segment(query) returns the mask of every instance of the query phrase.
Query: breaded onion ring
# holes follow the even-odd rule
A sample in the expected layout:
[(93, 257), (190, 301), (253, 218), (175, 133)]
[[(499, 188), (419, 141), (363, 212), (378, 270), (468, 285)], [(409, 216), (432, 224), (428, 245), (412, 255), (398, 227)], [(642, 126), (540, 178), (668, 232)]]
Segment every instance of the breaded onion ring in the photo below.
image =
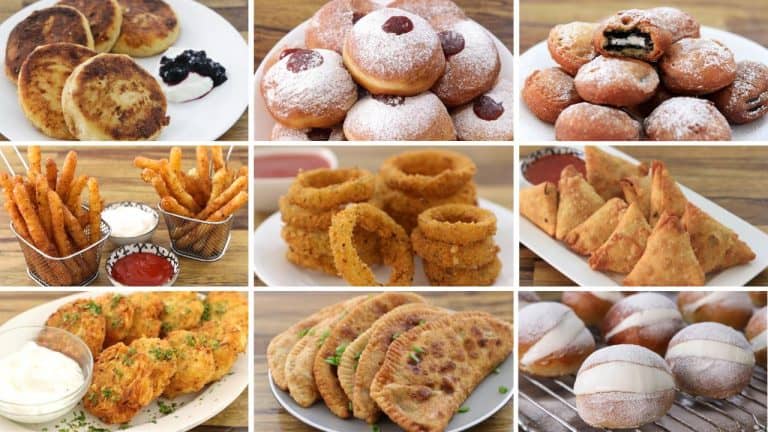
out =
[(466, 204), (475, 205), (477, 198), (476, 187), (475, 183), (470, 181), (452, 194), (444, 197), (422, 197), (410, 195), (406, 193), (389, 187), (385, 184), (380, 187), (381, 199), (385, 206), (399, 213), (413, 214), (416, 215), (430, 208), (448, 204)]
[(374, 233), (381, 239), (379, 248), (381, 253), (383, 263), (392, 268), (390, 276), (386, 285), (406, 286), (412, 283), (414, 272), (414, 264), (410, 240), (403, 228), (384, 212), (371, 204), (363, 203), (349, 205), (345, 209), (333, 216), (331, 227), (329, 231), (332, 251), (337, 269), (343, 278), (353, 286), (368, 286), (381, 285), (376, 279), (371, 269), (360, 256), (354, 241), (355, 229), (359, 227), (369, 232)]
[(375, 181), (373, 174), (366, 170), (356, 168), (342, 169), (333, 169), (322, 168), (299, 173), (289, 189), (287, 196), (290, 202), (309, 210), (328, 210), (347, 203), (366, 201), (371, 199), (374, 191)]
[(332, 258), (330, 257), (317, 257), (306, 255), (302, 255), (290, 249), (286, 253), (286, 259), (290, 262), (298, 266), (322, 272), (334, 276), (339, 276)]
[(452, 267), (464, 269), (469, 268), (476, 268), (491, 263), (496, 257), (499, 249), (494, 242), (492, 236), (477, 242), (464, 245), (457, 245), (441, 241), (426, 238), (418, 227), (411, 234), (412, 246), (416, 254), (424, 260), (434, 264), (440, 267)]
[[(292, 251), (301, 256), (309, 256), (317, 258), (328, 258), (333, 259), (330, 243), (330, 237), (328, 231), (324, 230), (308, 230), (288, 225), (284, 225), (281, 231), (281, 235), (286, 243)], [(369, 264), (376, 264), (381, 262), (381, 257), (379, 251), (379, 239), (377, 235), (358, 228), (355, 231), (354, 239), (355, 245), (363, 261)]]
[(496, 217), (491, 211), (468, 205), (458, 204), (449, 204), (425, 210), (418, 217), (418, 226), (427, 238), (463, 245), (479, 241), (496, 234)]
[(414, 195), (422, 196), (443, 197), (453, 194), (473, 178), (477, 170), (476, 166), (471, 159), (457, 152), (445, 150), (417, 150), (402, 153), (385, 160), (380, 169), (380, 173), (389, 187)]
[(318, 229), (327, 230), (331, 224), (331, 218), (339, 209), (334, 209), (318, 211), (309, 210), (295, 204), (291, 203), (289, 199), (285, 196), (279, 197), (279, 207), (282, 221), (289, 225), (306, 229)]
[(426, 274), (432, 285), (445, 286), (485, 286), (492, 285), (500, 273), (502, 266), (501, 262), (497, 257), (491, 262), (483, 266), (473, 269), (447, 268), (443, 268), (424, 260), (424, 269)]

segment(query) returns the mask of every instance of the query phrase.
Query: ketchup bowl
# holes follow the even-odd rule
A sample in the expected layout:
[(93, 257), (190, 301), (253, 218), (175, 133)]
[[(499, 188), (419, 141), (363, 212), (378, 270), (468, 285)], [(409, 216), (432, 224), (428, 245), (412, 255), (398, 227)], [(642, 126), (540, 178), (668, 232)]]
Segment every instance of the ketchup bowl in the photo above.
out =
[(163, 247), (150, 243), (133, 243), (135, 244), (124, 245), (114, 250), (106, 260), (106, 270), (109, 279), (114, 286), (139, 286), (143, 287), (172, 286), (175, 282), (180, 272), (180, 263), (178, 257), (171, 251)]

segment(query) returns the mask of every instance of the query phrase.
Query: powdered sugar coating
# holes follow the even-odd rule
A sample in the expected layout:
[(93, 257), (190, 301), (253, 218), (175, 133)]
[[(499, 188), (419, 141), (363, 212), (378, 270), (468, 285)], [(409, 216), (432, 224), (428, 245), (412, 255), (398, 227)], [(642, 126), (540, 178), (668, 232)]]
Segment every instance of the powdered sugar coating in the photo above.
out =
[(314, 14), (310, 20), (306, 31), (305, 40), (309, 48), (320, 48), (329, 49), (341, 52), (346, 35), (353, 26), (356, 13), (364, 15), (381, 6), (367, 0), (333, 0), (327, 3)]
[(656, 293), (637, 293), (623, 299), (613, 307), (617, 309), (627, 309), (632, 312), (636, 311), (652, 309), (677, 309), (675, 303), (664, 295)]
[(700, 30), (699, 24), (693, 16), (676, 8), (670, 7), (658, 7), (647, 10), (648, 14), (658, 26), (667, 30), (672, 34), (672, 43), (687, 37), (695, 38), (699, 37)]
[(659, 84), (659, 78), (654, 68), (648, 64), (638, 60), (619, 57), (611, 57), (599, 56), (579, 69), (574, 82), (582, 98), (594, 103), (607, 104), (618, 106), (628, 106), (643, 102), (652, 96)]
[(439, 18), (452, 17), (457, 19), (461, 19), (465, 16), (463, 11), (453, 2), (449, 0), (396, 0), (389, 3), (388, 7), (402, 9), (418, 15), (429, 21)]
[[(296, 129), (290, 128), (276, 122), (271, 134), (271, 140), (276, 141), (312, 141), (309, 135), (312, 130), (308, 128)], [(341, 127), (337, 127), (329, 128), (331, 129), (328, 141), (346, 141)]]
[(529, 305), (519, 312), (519, 335), (520, 343), (531, 343), (538, 340), (555, 327), (569, 314), (575, 315), (571, 309), (561, 303), (555, 302), (537, 302)]
[(622, 110), (616, 108), (593, 104), (588, 102), (582, 102), (567, 107), (560, 115), (555, 124), (556, 140), (640, 140), (641, 124)]
[(586, 370), (603, 363), (620, 361), (638, 364), (657, 368), (669, 371), (669, 369), (663, 358), (654, 352), (642, 346), (631, 344), (620, 344), (605, 347), (598, 350), (593, 353), (585, 360), (580, 369), (579, 372)]
[(498, 103), (503, 105), (504, 111), (502, 115), (495, 120), (489, 121), (479, 118), (474, 111), (472, 102), (464, 106), (459, 108), (451, 115), (457, 132), (458, 138), (465, 141), (501, 141), (513, 139), (513, 90), (511, 81), (501, 79), (494, 88), (485, 94)]
[(669, 410), (674, 401), (674, 389), (652, 393), (610, 392), (576, 396), (577, 411), (584, 421), (593, 426), (598, 427), (622, 429), (635, 428), (654, 421), (664, 416)]
[(690, 97), (675, 97), (662, 102), (645, 120), (645, 126), (648, 137), (653, 140), (666, 141), (711, 140), (731, 140), (731, 130), (726, 119), (716, 108), (712, 102), (706, 100)]
[(669, 47), (659, 63), (665, 85), (673, 91), (683, 91), (687, 94), (704, 94), (709, 93), (729, 85), (735, 77), (736, 71), (736, 65), (732, 51), (727, 47), (718, 41), (709, 39), (685, 38), (676, 42)]
[(698, 340), (709, 340), (724, 343), (738, 347), (748, 351), (751, 350), (751, 346), (743, 334), (726, 325), (714, 322), (703, 322), (688, 326), (676, 334), (669, 343), (670, 348), (678, 344), (689, 341)]
[(345, 135), (352, 137), (365, 136), (375, 140), (406, 140), (421, 136), (443, 117), (448, 117), (447, 110), (437, 97), (432, 92), (426, 92), (416, 96), (403, 98), (403, 104), (393, 106), (383, 102), (369, 95), (357, 102), (349, 112), (344, 122)]

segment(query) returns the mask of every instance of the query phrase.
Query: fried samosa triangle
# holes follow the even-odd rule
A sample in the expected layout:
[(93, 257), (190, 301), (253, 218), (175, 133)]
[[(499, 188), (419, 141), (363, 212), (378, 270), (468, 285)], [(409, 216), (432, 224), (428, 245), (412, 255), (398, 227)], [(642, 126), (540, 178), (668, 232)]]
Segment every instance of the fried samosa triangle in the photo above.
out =
[(637, 203), (633, 203), (627, 208), (615, 229), (601, 246), (593, 252), (588, 261), (590, 266), (594, 270), (609, 271), (624, 274), (629, 273), (636, 264), (644, 252), (648, 238), (651, 234), (651, 230)]
[(601, 207), (586, 220), (568, 233), (565, 238), (564, 241), (572, 250), (582, 255), (588, 255), (601, 246), (607, 240), (618, 224), (627, 207), (626, 203), (621, 198), (612, 198)]
[(691, 203), (687, 203), (686, 209), (682, 219), (682, 223), (689, 234), (694, 252), (704, 272), (707, 273), (746, 263), (755, 258), (755, 254), (744, 242), (740, 241), (737, 234)]
[(558, 197), (557, 186), (553, 183), (549, 182), (545, 182), (538, 185), (520, 190), (519, 198), (520, 200), (520, 213), (544, 231), (551, 236), (555, 235), (558, 204)]
[(651, 186), (651, 175), (645, 175), (647, 176), (639, 177), (635, 176), (622, 179), (620, 182), (624, 195), (625, 200), (629, 205), (633, 204), (637, 204), (640, 212), (648, 222), (650, 219), (650, 208)]
[(689, 234), (686, 232), (677, 216), (663, 213), (648, 239), (645, 251), (635, 266), (623, 282), (626, 286), (702, 286), (705, 281), (705, 275), (698, 261), (691, 245)]
[(654, 228), (662, 213), (666, 212), (670, 215), (675, 216), (679, 218), (683, 216), (687, 200), (674, 179), (670, 174), (663, 162), (659, 161), (653, 161), (651, 169), (652, 177), (650, 204), (650, 211), (649, 224)]
[(558, 187), (559, 191), (559, 202), (557, 215), (556, 234), (556, 239), (561, 240), (574, 228), (583, 222), (603, 205), (604, 201), (589, 183), (579, 174), (572, 174), (575, 168), (569, 164), (562, 172)]
[(479, 383), (512, 353), (513, 347), (512, 325), (484, 313), (472, 312), (459, 312), (418, 326), (398, 337), (390, 346), (384, 361), (371, 386), (371, 396), (387, 416), (405, 430), (425, 432), (444, 431), (450, 420)]
[(606, 200), (612, 198), (621, 196), (622, 192), (620, 180), (626, 177), (639, 176), (644, 176), (648, 170), (644, 164), (635, 164), (617, 156), (608, 153), (594, 146), (585, 146), (585, 153), (586, 176), (587, 180), (601, 197)]

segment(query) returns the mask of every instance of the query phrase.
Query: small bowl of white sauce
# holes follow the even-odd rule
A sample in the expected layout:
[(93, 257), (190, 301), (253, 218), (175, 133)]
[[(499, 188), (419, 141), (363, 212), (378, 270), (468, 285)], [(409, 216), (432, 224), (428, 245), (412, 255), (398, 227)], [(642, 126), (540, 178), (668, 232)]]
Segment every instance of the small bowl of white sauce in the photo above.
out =
[(94, 360), (88, 347), (81, 339), (62, 329), (40, 326), (24, 326), (0, 331), (0, 415), (16, 422), (29, 424), (51, 422), (68, 414), (77, 406), (89, 388), (93, 372)]
[(159, 215), (157, 211), (148, 205), (141, 203), (129, 201), (111, 203), (102, 210), (102, 218), (111, 228), (110, 240), (116, 245), (121, 246), (134, 243), (142, 243), (149, 242), (158, 226), (159, 222)]

